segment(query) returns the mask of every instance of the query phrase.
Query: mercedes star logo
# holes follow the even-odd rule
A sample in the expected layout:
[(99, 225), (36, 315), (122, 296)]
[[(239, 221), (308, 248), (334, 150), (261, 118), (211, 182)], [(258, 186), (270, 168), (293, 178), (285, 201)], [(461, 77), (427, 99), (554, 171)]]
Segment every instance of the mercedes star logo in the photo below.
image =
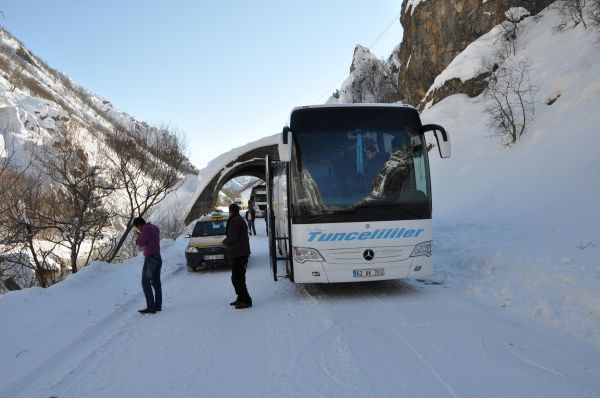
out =
[(368, 249), (363, 252), (363, 257), (368, 261), (372, 260), (374, 257), (374, 251), (370, 249)]

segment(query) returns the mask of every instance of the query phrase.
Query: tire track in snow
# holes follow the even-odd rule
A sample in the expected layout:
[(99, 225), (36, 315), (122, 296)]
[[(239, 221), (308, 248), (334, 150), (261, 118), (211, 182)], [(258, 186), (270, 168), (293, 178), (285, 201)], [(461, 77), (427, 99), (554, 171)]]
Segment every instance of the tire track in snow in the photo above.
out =
[(327, 308), (328, 304), (310, 294), (303, 285), (299, 285), (283, 280), (275, 284), (276, 290), (272, 295), (269, 312), (272, 316), (267, 317), (268, 341), (273, 343), (268, 345), (268, 359), (264, 388), (260, 396), (265, 398), (276, 397), (320, 397), (327, 398), (335, 396), (370, 398), (376, 396), (365, 387), (365, 382), (359, 368), (352, 358), (351, 352), (342, 337), (343, 334), (331, 317)]
[[(60, 350), (25, 375), (8, 386), (4, 391), (0, 392), (0, 398), (8, 398), (27, 397), (32, 396), (27, 392), (35, 390), (43, 391), (55, 388), (60, 385), (74, 373), (78, 367), (97, 352), (124, 333), (139, 316), (135, 310), (134, 305), (144, 298), (143, 292), (140, 291), (132, 296), (106, 317), (86, 329), (66, 347)], [(177, 263), (178, 267), (173, 268), (171, 272), (165, 275), (163, 279), (166, 283), (182, 270), (185, 264)], [(108, 332), (116, 328), (115, 333)], [(79, 351), (81, 355), (76, 355)]]
[(262, 397), (266, 398), (275, 397), (325, 397), (309, 383), (304, 383), (299, 377), (301, 373), (297, 365), (297, 347), (300, 343), (302, 348), (305, 344), (299, 341), (299, 336), (294, 333), (295, 325), (308, 323), (311, 325), (308, 334), (319, 334), (321, 329), (330, 327), (330, 320), (319, 316), (319, 309), (312, 304), (307, 305), (299, 305), (306, 297), (306, 293), (301, 286), (292, 284), (287, 281), (280, 281), (277, 285), (277, 295), (286, 297), (284, 302), (276, 304), (284, 308), (272, 311), (279, 316), (269, 318), (270, 340), (274, 342), (270, 347), (269, 375)]
[[(213, 366), (218, 356), (218, 348), (223, 337), (230, 314), (223, 311), (221, 306), (203, 305), (195, 291), (212, 292), (216, 293), (220, 288), (219, 282), (223, 275), (213, 274), (215, 278), (206, 278), (207, 273), (189, 274), (184, 271), (163, 290), (167, 292), (164, 311), (156, 316), (143, 316), (134, 324), (129, 333), (121, 335), (119, 339), (112, 340), (106, 349), (99, 351), (76, 371), (85, 374), (77, 383), (67, 384), (62, 395), (82, 395), (94, 397), (117, 396), (196, 396), (208, 379), (207, 373), (201, 370)], [(84, 394), (89, 375), (98, 372), (108, 379), (122, 378), (127, 392), (113, 387), (101, 392), (95, 391)], [(105, 365), (117, 359), (126, 345), (132, 351), (132, 355), (119, 363), (116, 372)]]
[[(434, 343), (419, 333), (415, 328), (411, 326), (406, 318), (397, 315), (397, 309), (389, 305), (386, 301), (379, 298), (382, 292), (400, 290), (419, 295), (411, 285), (397, 281), (390, 282), (349, 284), (341, 287), (329, 286), (321, 287), (331, 302), (339, 301), (340, 289), (343, 297), (349, 296), (360, 301), (362, 306), (373, 309), (366, 320), (372, 325), (377, 325), (377, 329), (370, 330), (365, 324), (364, 314), (356, 314), (352, 323), (353, 327), (344, 329), (356, 335), (363, 335), (373, 339), (370, 349), (377, 350), (378, 362), (395, 368), (389, 369), (387, 377), (381, 377), (382, 380), (388, 380), (396, 384), (398, 390), (405, 393), (411, 389), (410, 396), (431, 396), (433, 386), (420, 385), (419, 379), (426, 380), (434, 379), (442, 387), (433, 394), (439, 394), (443, 391), (450, 396), (456, 398), (463, 397), (490, 398), (494, 395), (480, 386), (476, 379), (465, 370), (452, 358)], [(418, 362), (393, 362), (394, 353), (399, 350), (397, 357), (407, 360), (407, 352)], [(362, 361), (363, 372), (376, 373), (371, 367), (375, 364), (371, 361)], [(393, 341), (405, 347), (404, 351), (391, 345)], [(336, 307), (347, 307), (348, 300), (343, 300)], [(344, 308), (334, 308), (338, 312)], [(377, 343), (377, 339), (382, 339), (382, 343)], [(356, 355), (364, 355), (357, 351)], [(393, 380), (394, 376), (401, 380)], [(347, 310), (345, 316), (349, 315)], [(348, 333), (347, 337), (352, 338)]]
[[(302, 303), (296, 303), (296, 307), (302, 308), (308, 314), (310, 321), (314, 323), (315, 313), (321, 322), (321, 329), (312, 339), (301, 346), (295, 355), (293, 363), (297, 373), (305, 375), (303, 379), (297, 381), (311, 390), (313, 395), (325, 397), (339, 396), (363, 398), (376, 396), (368, 387), (368, 383), (354, 357), (350, 348), (344, 338), (344, 332), (332, 317), (329, 308), (330, 304), (310, 292), (311, 286), (301, 288), (304, 294), (304, 299), (310, 300), (310, 304)], [(307, 381), (306, 375), (315, 377)]]
[[(209, 337), (202, 340), (202, 346), (207, 348), (202, 353), (202, 361), (206, 361), (206, 365), (202, 367), (211, 369), (217, 361), (219, 350), (222, 345), (226, 335), (227, 327), (230, 323), (233, 315), (231, 311), (218, 311), (221, 315), (216, 317), (217, 321), (215, 326), (216, 332), (212, 332), (207, 335)], [(198, 386), (203, 386), (207, 385), (211, 375), (207, 372), (202, 372), (197, 380), (188, 380), (187, 385), (189, 391), (196, 391)]]

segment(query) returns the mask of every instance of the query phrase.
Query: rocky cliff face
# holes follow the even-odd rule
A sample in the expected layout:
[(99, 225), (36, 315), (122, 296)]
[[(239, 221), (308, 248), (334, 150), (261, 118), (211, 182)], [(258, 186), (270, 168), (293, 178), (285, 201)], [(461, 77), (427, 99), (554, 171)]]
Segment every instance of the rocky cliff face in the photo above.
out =
[(487, 85), (486, 76), (482, 75), (465, 82), (455, 79), (450, 80), (426, 97), (427, 92), (437, 76), (471, 43), (497, 25), (506, 20), (505, 12), (514, 7), (523, 7), (533, 16), (554, 1), (552, 0), (403, 0), (400, 21), (404, 29), (403, 41), (392, 53), (387, 62), (383, 63), (362, 46), (356, 46), (349, 76), (338, 91), (329, 99), (328, 103), (379, 102), (390, 102), (401, 101), (421, 108), (427, 103), (434, 103), (452, 94), (460, 92), (473, 96), (479, 95)]
[[(530, 11), (533, 16), (549, 4), (552, 0), (425, 0), (418, 2), (414, 0), (403, 0), (401, 18), (400, 20), (404, 30), (403, 42), (391, 56), (390, 60), (396, 60), (398, 91), (402, 101), (417, 106), (424, 98), (427, 91), (434, 80), (466, 46), (498, 24), (505, 20), (505, 12), (512, 7), (523, 7)], [(469, 83), (465, 89), (469, 95), (477, 95), (481, 92), (482, 84)], [(447, 95), (454, 92), (461, 92), (462, 86), (453, 82), (454, 86), (451, 91), (447, 89), (441, 90)]]

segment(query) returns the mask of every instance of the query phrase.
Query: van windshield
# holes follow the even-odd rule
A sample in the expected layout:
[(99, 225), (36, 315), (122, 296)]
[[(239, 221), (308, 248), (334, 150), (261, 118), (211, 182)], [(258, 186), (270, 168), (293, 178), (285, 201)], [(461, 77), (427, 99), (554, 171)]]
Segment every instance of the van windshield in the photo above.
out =
[(192, 233), (192, 237), (210, 236), (225, 235), (226, 233), (226, 224), (227, 220), (213, 220), (207, 221), (197, 222)]

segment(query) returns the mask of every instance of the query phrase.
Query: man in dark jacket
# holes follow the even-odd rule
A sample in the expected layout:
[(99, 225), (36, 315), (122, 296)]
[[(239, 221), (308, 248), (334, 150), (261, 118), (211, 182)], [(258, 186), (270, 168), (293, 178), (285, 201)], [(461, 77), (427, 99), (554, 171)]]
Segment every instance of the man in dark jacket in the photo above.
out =
[(239, 206), (234, 203), (229, 206), (229, 217), (226, 229), (226, 237), (222, 243), (232, 269), (232, 273), (231, 280), (237, 296), (236, 300), (230, 303), (237, 309), (242, 309), (252, 307), (252, 300), (248, 292), (246, 284), (246, 269), (250, 253), (250, 249), (247, 225), (243, 218), (239, 215)]
[(250, 205), (251, 201), (250, 200), (248, 209), (246, 212), (246, 216), (245, 216), (248, 226), (249, 235), (253, 235), (252, 234), (256, 235), (255, 223), (256, 213), (253, 207), (253, 203), (252, 205)]

